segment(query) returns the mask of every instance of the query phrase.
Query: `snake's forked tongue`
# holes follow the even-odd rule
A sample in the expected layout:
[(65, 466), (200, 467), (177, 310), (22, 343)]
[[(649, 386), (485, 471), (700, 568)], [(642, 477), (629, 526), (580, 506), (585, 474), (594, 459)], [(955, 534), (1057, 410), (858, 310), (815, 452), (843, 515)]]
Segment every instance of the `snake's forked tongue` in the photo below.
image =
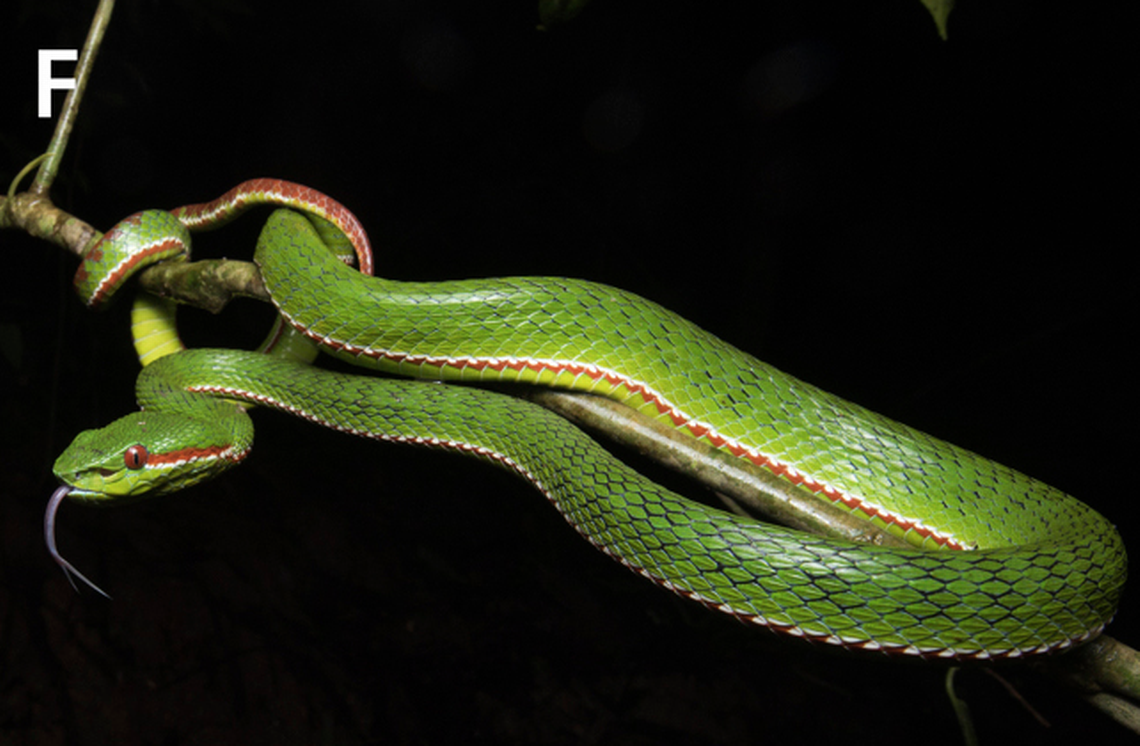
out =
[(75, 581), (76, 577), (109, 600), (111, 597), (79, 571), (59, 553), (55, 539), (55, 520), (59, 507), (72, 490), (70, 486), (65, 485), (60, 487), (52, 494), (45, 513), (44, 524), (44, 532), (46, 544), (50, 555), (61, 568), (73, 588), (78, 591)]

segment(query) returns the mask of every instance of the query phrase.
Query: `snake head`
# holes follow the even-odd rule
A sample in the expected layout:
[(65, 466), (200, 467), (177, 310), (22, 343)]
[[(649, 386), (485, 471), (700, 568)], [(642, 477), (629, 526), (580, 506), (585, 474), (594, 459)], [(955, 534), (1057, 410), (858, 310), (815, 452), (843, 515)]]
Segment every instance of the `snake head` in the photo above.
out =
[(56, 461), (53, 470), (59, 481), (72, 489), (69, 496), (93, 503), (140, 499), (144, 497), (169, 493), (214, 476), (240, 461), (248, 452), (248, 444), (234, 444), (231, 434), (214, 422), (180, 415), (142, 411), (119, 419), (104, 428), (81, 432)]
[(44, 533), (48, 550), (74, 587), (76, 578), (109, 599), (107, 594), (62, 557), (55, 542), (55, 521), (58, 510), (64, 499), (70, 497), (97, 504), (109, 504), (172, 492), (211, 477), (237, 463), (249, 452), (250, 437), (234, 437), (235, 432), (214, 419), (195, 417), (182, 414), (150, 413), (143, 411), (119, 419), (104, 428), (81, 432), (56, 461), (52, 471), (63, 485), (57, 489), (49, 501), (44, 520)]

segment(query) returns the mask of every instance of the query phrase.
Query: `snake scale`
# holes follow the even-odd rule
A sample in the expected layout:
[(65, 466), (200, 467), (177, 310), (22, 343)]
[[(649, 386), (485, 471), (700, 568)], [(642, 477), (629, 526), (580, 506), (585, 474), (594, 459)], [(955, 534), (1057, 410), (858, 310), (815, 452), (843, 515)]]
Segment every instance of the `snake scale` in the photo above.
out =
[[(457, 450), (507, 467), (533, 483), (588, 542), (628, 567), (677, 593), (771, 630), (845, 648), (950, 659), (1013, 657), (1065, 649), (1098, 635), (1116, 611), (1126, 578), (1127, 561), (1120, 535), (1106, 519), (1075, 499), (1030, 477), (860, 407), (780, 372), (647, 299), (601, 284), (561, 278), (510, 278), (421, 283), (387, 280), (354, 271), (329, 251), (330, 236), (356, 233), (356, 219), (326, 198), (310, 210), (305, 200), (265, 199), (295, 208), (273, 211), (262, 232), (255, 258), (273, 302), (289, 325), (333, 356), (395, 375), (453, 381), (511, 381), (606, 395), (752, 462), (909, 540), (913, 549), (887, 548), (823, 538), (735, 516), (674, 494), (627, 467), (566, 421), (530, 403), (483, 390), (337, 373), (256, 353), (224, 350), (188, 350), (165, 356), (143, 369), (136, 386), (141, 411), (79, 436), (54, 465), (62, 486), (51, 501), (45, 526), (51, 551), (65, 569), (79, 575), (54, 549), (54, 511), (65, 496), (99, 502), (173, 492), (237, 464), (249, 450), (254, 431), (245, 406), (271, 406), (353, 435)], [(145, 246), (163, 242), (169, 226), (196, 212), (231, 217), (230, 211), (197, 207), (126, 221), (112, 233)], [(215, 203), (243, 202), (241, 186)]]

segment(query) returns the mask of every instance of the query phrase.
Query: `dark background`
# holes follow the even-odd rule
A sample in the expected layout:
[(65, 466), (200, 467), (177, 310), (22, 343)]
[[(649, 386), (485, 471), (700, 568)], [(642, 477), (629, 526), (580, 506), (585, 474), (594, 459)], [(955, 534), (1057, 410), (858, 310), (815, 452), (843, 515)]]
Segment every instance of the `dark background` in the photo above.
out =
[[(596, 0), (575, 22), (540, 33), (531, 2), (120, 2), (54, 192), (56, 203), (103, 230), (134, 210), (202, 201), (251, 176), (284, 177), (325, 190), (359, 214), (378, 249), (378, 273), (401, 279), (556, 273), (610, 282), (654, 299), (801, 378), (1018, 468), (1077, 495), (1116, 521), (1133, 547), (1134, 390), (1134, 254), (1136, 91), (1132, 10), (1021, 2), (962, 2), (943, 44), (918, 0), (868, 3), (770, 2), (731, 5)], [(937, 666), (826, 654), (685, 604), (592, 551), (526, 484), (458, 457), (358, 442), (270, 413), (258, 413), (258, 445), (250, 461), (227, 477), (171, 498), (107, 512), (64, 506), (59, 537), (64, 553), (115, 598), (72, 592), (42, 547), (41, 512), (53, 485), (50, 464), (78, 430), (103, 424), (134, 407), (126, 303), (98, 317), (84, 312), (67, 287), (77, 261), (51, 245), (4, 232), (0, 300), (3, 441), (0, 489), (0, 744), (694, 743), (961, 742)], [(93, 3), (18, 1), (0, 24), (0, 183), (47, 146), (52, 123), (35, 119), (35, 49), (81, 47)], [(1125, 732), (1023, 667), (1000, 670), (1053, 725), (1044, 729), (985, 671), (970, 668), (957, 679), (986, 743), (1122, 742)], [(185, 311), (182, 322), (192, 345), (252, 346), (266, 325), (265, 310), (249, 301), (216, 318)], [(199, 241), (198, 256), (250, 257), (259, 217)], [(1135, 607), (1128, 595), (1112, 634), (1135, 644)]]

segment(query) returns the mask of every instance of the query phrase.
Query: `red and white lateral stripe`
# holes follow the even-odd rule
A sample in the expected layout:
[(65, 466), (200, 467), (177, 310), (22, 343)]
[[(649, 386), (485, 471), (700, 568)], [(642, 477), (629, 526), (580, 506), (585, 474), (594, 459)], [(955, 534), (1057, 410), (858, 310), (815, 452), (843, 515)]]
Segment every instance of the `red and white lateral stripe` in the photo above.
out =
[(323, 427), (347, 434), (385, 442), (402, 443), (455, 450), (464, 453), (484, 457), (502, 464), (535, 485), (549, 497), (548, 493), (536, 476), (512, 458), (491, 449), (456, 440), (380, 434), (372, 431), (348, 427), (332, 422), (304, 409), (287, 404), (270, 396), (258, 394), (234, 387), (201, 385), (186, 387), (188, 392), (209, 394), (269, 407), (288, 413)]
[(223, 223), (252, 206), (263, 204), (286, 206), (314, 214), (332, 223), (346, 235), (354, 247), (361, 272), (368, 275), (373, 274), (373, 257), (369, 238), (356, 216), (341, 203), (314, 189), (297, 183), (271, 178), (260, 178), (245, 181), (213, 201), (183, 206), (172, 211), (190, 231), (209, 229), (219, 223)]
[(496, 373), (529, 371), (537, 375), (548, 373), (556, 376), (568, 373), (576, 378), (585, 377), (594, 383), (574, 389), (589, 392), (596, 386), (613, 391), (623, 388), (647, 402), (679, 428), (683, 427), (695, 438), (704, 439), (716, 447), (764, 468), (793, 484), (823, 496), (833, 503), (840, 503), (852, 512), (858, 511), (869, 519), (876, 518), (905, 532), (910, 532), (943, 548), (961, 550), (967, 547), (954, 537), (924, 524), (919, 520), (894, 513), (861, 497), (847, 493), (817, 480), (788, 464), (720, 433), (711, 425), (690, 416), (671, 403), (666, 397), (647, 384), (615, 371), (592, 364), (569, 361), (516, 357), (481, 358), (468, 356), (436, 357), (362, 346), (315, 333), (298, 323), (278, 306), (285, 320), (303, 334), (329, 350), (345, 353), (357, 358), (366, 358), (413, 366), (481, 373), (488, 370)]
[[(801, 638), (810, 642), (864, 651), (934, 659), (973, 660), (1012, 658), (1063, 650), (1095, 637), (1102, 631), (1103, 626), (1071, 639), (1031, 647), (989, 650), (942, 648), (926, 648), (905, 644), (887, 644), (865, 639), (809, 630), (795, 624), (770, 619), (759, 614), (736, 608), (727, 603), (673, 583), (662, 576), (632, 562), (593, 536), (569, 516), (562, 505), (536, 475), (509, 456), (488, 448), (458, 440), (386, 435), (336, 424), (298, 407), (289, 405), (274, 398), (234, 387), (220, 386), (192, 386), (188, 391), (219, 396), (275, 408), (327, 428), (348, 434), (375, 440), (442, 448), (483, 457), (499, 463), (518, 474), (536, 487), (578, 533), (597, 549), (627, 568), (678, 595), (700, 603), (714, 610), (731, 615), (744, 622), (765, 627), (778, 634)], [(235, 461), (245, 457), (248, 450), (232, 455)]]
[(742, 622), (762, 626), (778, 634), (800, 638), (812, 643), (841, 647), (849, 650), (881, 653), (885, 655), (947, 660), (976, 660), (1009, 659), (1062, 651), (1082, 643), (1099, 635), (1105, 629), (1103, 624), (1076, 637), (1047, 644), (1034, 645), (1023, 648), (987, 649), (960, 649), (944, 647), (920, 647), (910, 644), (889, 644), (863, 638), (809, 630), (792, 623), (770, 619), (762, 615), (738, 609), (718, 599), (707, 597), (698, 592), (677, 585), (629, 561), (608, 547), (582, 532), (573, 522), (567, 519), (593, 546), (632, 571), (685, 598), (702, 604), (714, 610), (734, 616)]
[(231, 446), (214, 446), (203, 448), (187, 448), (161, 453), (150, 453), (147, 460), (147, 467), (157, 467), (174, 468), (189, 463), (206, 460), (215, 461), (229, 461), (235, 463), (242, 461), (249, 454), (249, 448), (239, 450)]
[[(96, 308), (104, 304), (119, 286), (134, 272), (137, 265), (156, 255), (177, 253), (185, 249), (181, 240), (169, 236), (159, 238), (151, 243), (141, 246), (139, 250), (125, 257), (107, 271), (90, 296), (85, 300), (88, 307)], [(75, 277), (75, 284), (79, 285), (84, 282), (89, 274), (86, 264), (101, 261), (103, 251), (97, 245), (80, 266)], [(107, 241), (109, 237), (105, 235), (102, 241)]]

